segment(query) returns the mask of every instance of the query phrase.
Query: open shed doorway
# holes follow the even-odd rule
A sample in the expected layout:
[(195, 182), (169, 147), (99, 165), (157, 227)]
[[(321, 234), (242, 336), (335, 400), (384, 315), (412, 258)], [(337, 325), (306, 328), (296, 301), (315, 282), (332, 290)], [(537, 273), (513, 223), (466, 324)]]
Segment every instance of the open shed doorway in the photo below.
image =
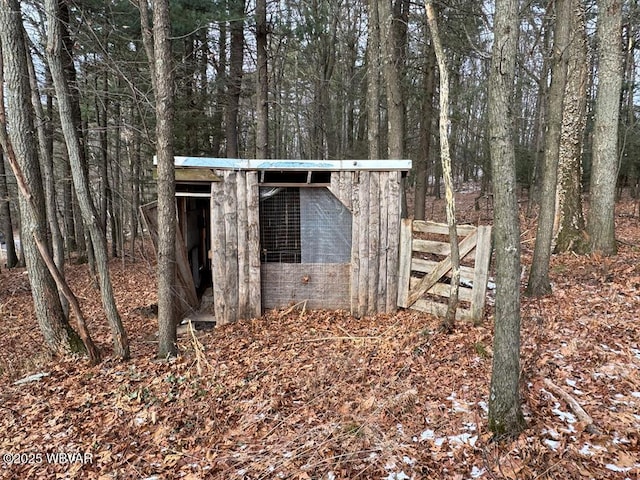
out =
[(209, 252), (211, 247), (210, 228), (210, 196), (179, 196), (177, 199), (178, 203), (179, 221), (180, 230), (183, 237), (190, 268), (199, 299), (203, 296), (207, 290), (212, 288), (211, 261), (209, 257)]

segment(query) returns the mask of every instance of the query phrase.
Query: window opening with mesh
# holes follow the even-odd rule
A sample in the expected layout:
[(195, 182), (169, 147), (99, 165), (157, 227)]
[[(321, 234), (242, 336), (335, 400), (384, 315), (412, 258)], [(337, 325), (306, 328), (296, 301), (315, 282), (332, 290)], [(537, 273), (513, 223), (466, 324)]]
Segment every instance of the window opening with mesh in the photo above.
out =
[(260, 220), (261, 262), (266, 263), (272, 262), (281, 263), (349, 263), (351, 258), (351, 239), (352, 217), (350, 211), (325, 188), (301, 187), (260, 187)]

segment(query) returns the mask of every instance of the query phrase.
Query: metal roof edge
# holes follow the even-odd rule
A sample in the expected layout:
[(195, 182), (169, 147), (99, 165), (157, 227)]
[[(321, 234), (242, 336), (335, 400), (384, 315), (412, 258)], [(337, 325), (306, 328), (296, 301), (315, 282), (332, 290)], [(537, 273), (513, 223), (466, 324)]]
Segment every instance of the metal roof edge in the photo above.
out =
[[(412, 166), (412, 161), (407, 159), (399, 160), (283, 160), (214, 158), (208, 157), (175, 156), (175, 166), (179, 168), (202, 167), (221, 169), (242, 170), (313, 171), (339, 171), (360, 170), (383, 171), (397, 170), (406, 171), (410, 170)], [(157, 159), (154, 155), (154, 165)]]

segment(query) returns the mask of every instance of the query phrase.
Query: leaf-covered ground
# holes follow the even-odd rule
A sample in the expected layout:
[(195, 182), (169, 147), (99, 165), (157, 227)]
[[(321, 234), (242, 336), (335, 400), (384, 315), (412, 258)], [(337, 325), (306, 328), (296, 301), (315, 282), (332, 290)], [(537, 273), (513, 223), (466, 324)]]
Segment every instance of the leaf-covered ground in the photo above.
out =
[[(449, 335), (438, 332), (438, 320), (410, 311), (357, 319), (342, 311), (271, 311), (262, 318), (179, 337), (180, 357), (168, 362), (155, 361), (153, 335), (158, 326), (151, 307), (156, 302), (153, 264), (148, 256), (124, 262), (115, 259), (111, 265), (119, 309), (131, 340), (133, 359), (125, 363), (109, 358), (109, 332), (85, 266), (67, 266), (67, 273), (106, 359), (92, 368), (85, 358), (52, 359), (42, 350), (42, 340), (34, 322), (27, 276), (20, 270), (0, 273), (0, 445), (2, 478), (199, 479), (526, 479), (640, 479), (640, 222), (630, 201), (618, 206), (618, 257), (559, 255), (552, 262), (553, 295), (540, 299), (522, 298), (522, 399), (528, 427), (518, 438), (495, 443), (487, 429), (487, 408), (492, 356), (492, 308), (481, 326), (461, 324)], [(548, 381), (572, 397), (594, 420), (594, 427), (587, 426)], [(529, 263), (535, 229), (523, 216), (524, 263)], [(37, 380), (14, 383), (38, 372)], [(468, 218), (484, 214), (468, 208)]]

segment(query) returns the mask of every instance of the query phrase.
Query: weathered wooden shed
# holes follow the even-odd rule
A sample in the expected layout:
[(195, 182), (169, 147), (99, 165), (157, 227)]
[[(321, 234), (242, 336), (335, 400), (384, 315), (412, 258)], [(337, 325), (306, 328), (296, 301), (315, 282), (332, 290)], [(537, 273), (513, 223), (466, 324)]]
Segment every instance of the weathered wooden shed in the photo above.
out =
[(300, 303), (308, 308), (348, 309), (356, 315), (395, 311), (397, 305), (399, 248), (401, 212), (401, 175), (412, 167), (410, 160), (347, 160), (337, 161), (317, 160), (250, 160), (194, 157), (176, 157), (176, 189), (179, 223), (196, 287), (203, 290), (211, 285), (213, 294), (213, 312), (219, 324), (261, 315), (264, 310)]

